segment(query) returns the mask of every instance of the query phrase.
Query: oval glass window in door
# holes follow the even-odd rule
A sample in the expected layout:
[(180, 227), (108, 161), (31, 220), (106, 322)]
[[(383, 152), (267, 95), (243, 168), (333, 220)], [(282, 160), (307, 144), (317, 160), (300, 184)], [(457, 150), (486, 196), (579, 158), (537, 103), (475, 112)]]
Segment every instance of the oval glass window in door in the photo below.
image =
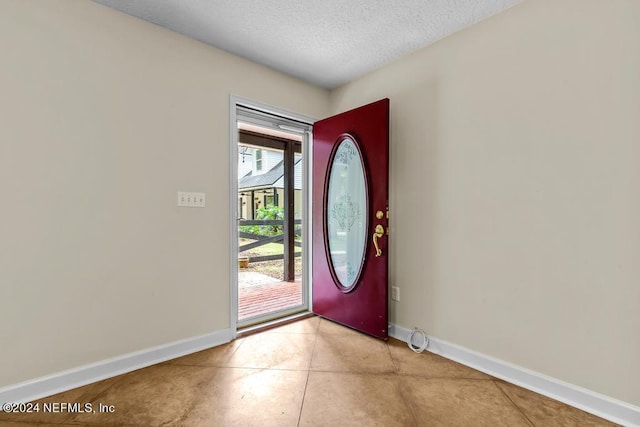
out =
[(368, 215), (367, 182), (361, 153), (354, 139), (350, 136), (343, 136), (338, 145), (330, 165), (329, 173), (325, 216), (327, 223), (327, 245), (330, 256), (330, 265), (335, 278), (344, 291), (348, 291), (356, 285), (362, 269), (367, 242), (367, 221)]

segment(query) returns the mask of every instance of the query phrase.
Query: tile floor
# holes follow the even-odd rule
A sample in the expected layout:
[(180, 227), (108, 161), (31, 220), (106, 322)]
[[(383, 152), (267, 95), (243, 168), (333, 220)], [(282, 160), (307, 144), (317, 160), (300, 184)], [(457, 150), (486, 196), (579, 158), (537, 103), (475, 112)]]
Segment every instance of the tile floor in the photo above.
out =
[(114, 413), (61, 413), (11, 414), (0, 412), (0, 426), (50, 425), (151, 426), (431, 426), (579, 426), (613, 425), (604, 420), (427, 352), (415, 354), (402, 342), (392, 339), (387, 342), (377, 340), (317, 317), (312, 317), (220, 346), (43, 399), (40, 404), (48, 402), (91, 403), (94, 410), (101, 405), (114, 405)]

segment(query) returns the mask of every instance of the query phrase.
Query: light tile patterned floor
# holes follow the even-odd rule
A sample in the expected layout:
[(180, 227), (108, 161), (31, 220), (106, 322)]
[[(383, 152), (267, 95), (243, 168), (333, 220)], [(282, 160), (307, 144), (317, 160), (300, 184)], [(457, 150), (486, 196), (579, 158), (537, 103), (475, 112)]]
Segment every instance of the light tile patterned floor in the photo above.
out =
[(0, 413), (0, 426), (50, 425), (151, 426), (435, 426), (606, 426), (612, 423), (427, 352), (415, 354), (403, 343), (393, 339), (385, 342), (366, 336), (323, 319), (312, 317), (271, 330), (239, 339), (234, 342), (53, 396), (40, 402), (89, 402), (95, 410), (99, 404), (115, 406), (115, 413), (41, 413), (28, 415)]

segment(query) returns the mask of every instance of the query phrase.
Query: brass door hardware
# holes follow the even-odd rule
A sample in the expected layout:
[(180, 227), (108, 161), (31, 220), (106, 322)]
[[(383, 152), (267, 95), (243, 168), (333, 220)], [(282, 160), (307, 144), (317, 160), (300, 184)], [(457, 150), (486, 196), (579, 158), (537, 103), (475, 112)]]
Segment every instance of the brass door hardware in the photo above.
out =
[(379, 247), (378, 243), (378, 239), (384, 235), (384, 229), (382, 225), (378, 224), (375, 229), (373, 235), (373, 241), (376, 251), (376, 257), (380, 257), (382, 255), (382, 251)]

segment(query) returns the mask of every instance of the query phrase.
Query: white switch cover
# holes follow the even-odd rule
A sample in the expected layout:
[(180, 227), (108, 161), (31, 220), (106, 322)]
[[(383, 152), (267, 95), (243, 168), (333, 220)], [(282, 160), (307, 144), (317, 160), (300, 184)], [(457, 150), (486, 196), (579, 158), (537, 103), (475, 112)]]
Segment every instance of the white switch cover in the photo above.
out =
[(206, 205), (205, 200), (206, 202), (205, 193), (187, 192), (178, 192), (177, 202), (177, 206), (184, 207), (200, 207), (204, 208)]

